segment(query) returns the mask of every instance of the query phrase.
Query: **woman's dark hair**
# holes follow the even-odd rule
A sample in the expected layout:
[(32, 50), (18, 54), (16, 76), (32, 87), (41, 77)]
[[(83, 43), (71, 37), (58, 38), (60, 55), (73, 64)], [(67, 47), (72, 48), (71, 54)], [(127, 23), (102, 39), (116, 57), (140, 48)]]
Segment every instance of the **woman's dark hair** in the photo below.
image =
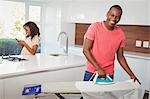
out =
[(27, 37), (31, 36), (31, 40), (35, 35), (38, 35), (39, 37), (40, 34), (38, 26), (33, 22), (31, 21), (28, 22), (23, 25), (24, 28), (24, 26), (28, 26), (30, 28), (31, 34), (27, 36)]

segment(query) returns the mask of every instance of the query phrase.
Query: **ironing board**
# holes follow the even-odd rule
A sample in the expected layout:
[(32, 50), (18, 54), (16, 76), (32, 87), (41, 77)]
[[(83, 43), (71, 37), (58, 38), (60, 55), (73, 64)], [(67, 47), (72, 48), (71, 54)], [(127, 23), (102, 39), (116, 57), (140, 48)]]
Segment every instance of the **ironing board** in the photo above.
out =
[[(113, 94), (114, 99), (121, 99), (118, 97), (125, 96), (126, 96), (130, 94), (134, 94), (135, 99), (138, 99), (138, 94), (137, 90), (140, 86), (139, 84), (135, 82), (134, 84), (133, 80), (127, 80), (127, 81), (112, 83), (114, 84), (96, 84), (91, 81), (81, 81), (65, 82), (54, 82), (46, 83), (42, 84), (42, 93), (47, 94), (53, 94), (57, 95), (60, 99), (64, 99), (66, 98), (61, 95), (62, 94), (78, 94), (82, 93), (84, 97), (84, 93), (85, 94), (92, 96), (92, 95), (89, 94), (93, 94), (95, 93), (101, 95), (102, 95), (102, 93), (106, 95), (107, 94), (108, 96), (108, 92), (112, 97)], [(92, 97), (88, 98), (90, 99)], [(92, 99), (94, 99), (93, 97)]]
[(72, 82), (53, 82), (42, 84), (42, 92), (45, 94), (54, 94), (60, 98), (61, 99), (65, 99), (65, 97), (60, 94), (81, 94), (80, 90), (75, 86), (76, 82), (74, 81)]

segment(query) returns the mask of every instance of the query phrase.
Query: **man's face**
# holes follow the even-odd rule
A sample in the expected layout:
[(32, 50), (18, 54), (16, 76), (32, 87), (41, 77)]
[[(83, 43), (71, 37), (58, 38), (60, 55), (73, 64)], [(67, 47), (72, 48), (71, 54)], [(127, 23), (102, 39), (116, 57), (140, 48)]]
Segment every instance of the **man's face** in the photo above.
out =
[(113, 27), (120, 21), (121, 16), (122, 12), (118, 9), (116, 8), (112, 8), (112, 9), (108, 11), (107, 16), (107, 20), (106, 20), (108, 24), (108, 26)]

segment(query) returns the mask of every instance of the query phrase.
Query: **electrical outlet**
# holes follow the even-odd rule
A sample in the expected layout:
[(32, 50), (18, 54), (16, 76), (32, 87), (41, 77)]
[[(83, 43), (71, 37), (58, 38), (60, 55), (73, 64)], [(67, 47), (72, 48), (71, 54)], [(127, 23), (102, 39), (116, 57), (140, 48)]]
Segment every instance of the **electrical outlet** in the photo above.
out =
[(143, 41), (143, 47), (145, 48), (149, 48), (149, 41)]
[(141, 47), (142, 45), (142, 41), (140, 40), (136, 40), (135, 46), (137, 47)]

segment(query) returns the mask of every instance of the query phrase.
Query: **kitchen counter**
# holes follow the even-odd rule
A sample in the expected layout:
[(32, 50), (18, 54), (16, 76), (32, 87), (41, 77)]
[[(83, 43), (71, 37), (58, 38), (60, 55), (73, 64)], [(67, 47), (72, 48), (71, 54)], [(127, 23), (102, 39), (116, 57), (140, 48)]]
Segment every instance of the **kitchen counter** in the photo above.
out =
[(149, 60), (150, 60), (150, 54), (143, 53), (133, 52), (126, 51), (124, 52), (125, 56), (129, 57), (138, 58)]
[[(124, 51), (124, 56), (126, 57), (130, 57), (143, 59), (150, 60), (150, 54), (142, 53), (136, 52)], [(70, 46), (69, 49), (69, 53), (72, 53), (78, 55), (84, 56), (82, 52), (83, 49), (82, 46)]]
[(21, 56), (22, 55), (17, 56), (13, 56), (16, 57), (28, 59), (26, 60), (14, 62), (15, 61), (9, 61), (4, 59), (0, 65), (0, 79), (9, 78), (11, 77), (25, 75), (35, 73), (51, 71), (61, 70), (62, 69), (78, 67), (85, 66), (85, 58), (83, 56), (73, 55), (67, 55), (69, 56), (63, 55), (58, 55), (60, 56), (42, 54), (38, 54), (34, 56), (27, 55)]

